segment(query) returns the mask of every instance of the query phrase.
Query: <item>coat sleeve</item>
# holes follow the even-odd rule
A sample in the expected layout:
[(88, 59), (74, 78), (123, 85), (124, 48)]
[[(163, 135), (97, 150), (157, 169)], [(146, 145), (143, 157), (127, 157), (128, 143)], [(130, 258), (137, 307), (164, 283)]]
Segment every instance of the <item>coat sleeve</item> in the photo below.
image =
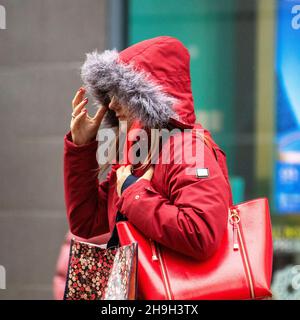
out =
[(204, 167), (209, 169), (209, 176), (206, 178), (197, 178), (196, 175), (187, 175), (185, 169), (187, 168), (192, 169), (196, 174), (196, 164), (170, 164), (164, 165), (164, 181), (168, 186), (169, 191), (167, 196), (158, 193), (153, 187), (151, 182), (145, 179), (141, 179), (126, 189), (119, 199), (117, 205), (120, 212), (127, 216), (128, 220), (138, 228), (146, 236), (164, 245), (182, 253), (193, 257), (199, 260), (204, 260), (211, 256), (217, 249), (222, 239), (227, 223), (229, 200), (229, 194), (228, 185), (217, 162), (212, 153), (205, 144), (204, 149)]
[(65, 201), (67, 216), (71, 232), (75, 235), (86, 239), (100, 234), (107, 233), (109, 229), (107, 207), (107, 198), (109, 177), (104, 181), (100, 183), (97, 174), (96, 170), (98, 166), (96, 155), (98, 144), (96, 140), (81, 146), (76, 145), (72, 141), (71, 133), (69, 131), (64, 138), (64, 183)]

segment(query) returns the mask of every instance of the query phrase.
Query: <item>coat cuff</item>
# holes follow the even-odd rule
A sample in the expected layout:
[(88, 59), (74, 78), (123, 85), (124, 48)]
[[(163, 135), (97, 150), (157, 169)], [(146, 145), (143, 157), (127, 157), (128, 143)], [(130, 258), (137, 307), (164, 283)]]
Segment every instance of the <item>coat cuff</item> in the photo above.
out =
[(84, 172), (88, 170), (97, 170), (99, 166), (96, 155), (98, 146), (98, 141), (96, 140), (86, 144), (79, 146), (72, 142), (71, 132), (68, 132), (64, 138), (64, 163), (66, 172)]
[(73, 142), (71, 132), (70, 130), (64, 137), (65, 149), (72, 153), (80, 154), (82, 153), (93, 152), (97, 151), (98, 145), (98, 141), (96, 140), (90, 142), (86, 144), (81, 145), (77, 145)]

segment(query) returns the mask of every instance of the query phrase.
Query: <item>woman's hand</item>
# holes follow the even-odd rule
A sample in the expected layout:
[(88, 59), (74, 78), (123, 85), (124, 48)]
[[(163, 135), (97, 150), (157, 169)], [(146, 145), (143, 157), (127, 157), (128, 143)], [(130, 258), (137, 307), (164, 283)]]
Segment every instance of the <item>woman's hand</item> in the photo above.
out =
[[(131, 170), (132, 166), (130, 165), (126, 165), (128, 166), (122, 166), (118, 168), (116, 172), (117, 178), (117, 193), (120, 197), (121, 195), (121, 189), (124, 182), (129, 175), (131, 175)], [(154, 170), (152, 165), (137, 181), (144, 179), (151, 181), (153, 174)]]
[(77, 92), (72, 102), (72, 106), (73, 110), (71, 123), (70, 126), (73, 143), (80, 145), (86, 144), (92, 141), (96, 138), (98, 129), (105, 114), (108, 109), (104, 107), (99, 107), (99, 108), (96, 114), (93, 118), (89, 116), (86, 108), (85, 107), (88, 102), (88, 98), (82, 99), (84, 98), (85, 90), (84, 88), (80, 88)]

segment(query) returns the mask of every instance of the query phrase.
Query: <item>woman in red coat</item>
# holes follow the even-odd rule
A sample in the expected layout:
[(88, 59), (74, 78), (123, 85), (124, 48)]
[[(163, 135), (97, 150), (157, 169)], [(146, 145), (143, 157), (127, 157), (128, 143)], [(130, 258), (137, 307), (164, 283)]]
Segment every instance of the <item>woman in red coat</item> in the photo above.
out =
[[(219, 245), (227, 225), (228, 208), (232, 201), (228, 177), (225, 154), (211, 138), (209, 132), (196, 123), (191, 86), (189, 65), (190, 59), (188, 51), (181, 42), (174, 38), (165, 35), (138, 43), (120, 52), (108, 50), (100, 54), (96, 52), (89, 54), (82, 68), (82, 78), (86, 88), (79, 89), (74, 98), (70, 133), (66, 134), (64, 142), (64, 177), (66, 210), (71, 232), (81, 238), (89, 238), (113, 231), (118, 211), (146, 236), (183, 254), (202, 260), (206, 259), (214, 253)], [(146, 156), (145, 164), (133, 163), (131, 156), (125, 165), (120, 164), (120, 158), (115, 160), (119, 163), (112, 166), (105, 179), (99, 184), (98, 171), (104, 171), (104, 167), (97, 158), (98, 143), (97, 136), (100, 125), (116, 127), (119, 122), (126, 122), (130, 131), (137, 128), (142, 129), (149, 134), (150, 129), (177, 129), (177, 133), (167, 141), (170, 148), (169, 161), (158, 161), (153, 165)], [(175, 160), (183, 154), (182, 148), (176, 146), (184, 139), (184, 152), (189, 152), (200, 146), (202, 151), (201, 167), (197, 161), (184, 161), (179, 163)], [(92, 119), (85, 108), (88, 102), (85, 96), (86, 91), (92, 94), (97, 103), (101, 105)], [(197, 135), (194, 139), (186, 139), (185, 130), (204, 130), (207, 142)], [(162, 160), (162, 148), (159, 144), (158, 160)], [(123, 151), (129, 153), (128, 144)], [(140, 146), (146, 140), (140, 139)]]

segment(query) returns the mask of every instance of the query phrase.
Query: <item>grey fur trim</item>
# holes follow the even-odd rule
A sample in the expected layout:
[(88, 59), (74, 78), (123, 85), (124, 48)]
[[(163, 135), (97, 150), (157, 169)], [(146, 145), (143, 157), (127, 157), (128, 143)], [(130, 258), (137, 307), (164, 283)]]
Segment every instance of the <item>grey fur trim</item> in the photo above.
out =
[[(171, 116), (175, 116), (172, 106), (176, 102), (175, 98), (163, 92), (163, 88), (149, 79), (149, 75), (145, 72), (136, 69), (133, 64), (126, 64), (120, 61), (118, 52), (115, 50), (107, 50), (100, 54), (96, 51), (86, 54), (86, 60), (81, 69), (81, 77), (88, 92), (95, 98), (96, 102), (106, 106), (108, 102), (107, 98), (114, 96), (122, 105), (126, 105), (129, 109), (130, 113), (141, 121), (145, 127), (152, 128), (161, 128), (168, 122)], [(106, 115), (106, 120), (112, 125), (117, 125), (117, 119), (111, 109)]]

